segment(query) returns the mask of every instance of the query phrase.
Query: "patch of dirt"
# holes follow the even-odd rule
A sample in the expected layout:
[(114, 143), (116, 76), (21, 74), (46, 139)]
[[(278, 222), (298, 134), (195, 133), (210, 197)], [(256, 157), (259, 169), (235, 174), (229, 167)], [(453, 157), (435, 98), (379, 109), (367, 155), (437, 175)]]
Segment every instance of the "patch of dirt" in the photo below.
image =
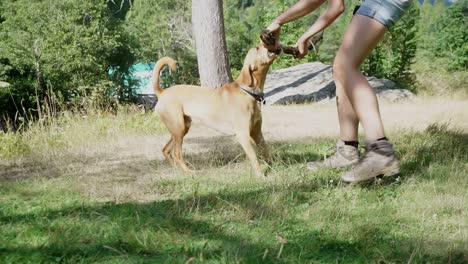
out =
[[(339, 133), (338, 117), (334, 100), (330, 100), (329, 102), (313, 104), (280, 106), (276, 105), (271, 106), (267, 105), (262, 107), (263, 119), (263, 129), (266, 141), (275, 141), (292, 140), (304, 138), (331, 137), (338, 137)], [(380, 108), (385, 128), (388, 133), (400, 129), (412, 129), (418, 131), (423, 130), (433, 123), (448, 123), (450, 128), (457, 129), (468, 132), (468, 100), (454, 100), (416, 99), (417, 100), (394, 103), (381, 103)], [(207, 141), (206, 138), (223, 135), (196, 123), (186, 137), (186, 146), (193, 144), (196, 145), (198, 140)]]
[[(334, 100), (326, 103), (302, 105), (276, 106), (264, 106), (262, 110), (263, 114), (263, 125), (264, 135), (267, 142), (284, 141), (294, 141), (308, 138), (331, 137), (339, 137), (339, 131), (338, 120)], [(423, 130), (433, 123), (448, 123), (450, 128), (460, 130), (468, 133), (468, 100), (449, 100), (418, 99), (397, 103), (381, 103), (381, 113), (386, 131), (390, 134), (401, 129), (411, 129), (417, 131)], [(162, 161), (156, 167), (164, 166), (165, 162), (161, 151), (169, 137), (169, 133), (157, 136), (123, 137), (117, 139), (113, 142), (103, 142), (103, 147), (97, 147), (108, 155), (99, 154), (110, 159), (103, 158), (96, 162), (97, 170), (123, 162), (131, 163), (138, 159), (155, 160)], [(195, 122), (184, 140), (184, 154), (188, 155), (208, 152), (222, 152), (227, 149), (235, 147), (242, 153), (242, 149), (238, 145), (235, 137), (231, 135), (225, 135)]]
[[(308, 138), (331, 137), (339, 137), (338, 119), (334, 102), (329, 103), (302, 105), (276, 106), (264, 106), (262, 110), (263, 114), (263, 129), (266, 142), (285, 141), (295, 141)], [(410, 129), (421, 132), (433, 123), (448, 123), (450, 128), (460, 130), (468, 133), (468, 101), (440, 100), (427, 100), (419, 99), (411, 102), (391, 103), (381, 103), (381, 113), (387, 133), (391, 133), (402, 129)], [(87, 170), (103, 170), (123, 162), (131, 164), (136, 160), (157, 160), (161, 161), (156, 167), (164, 166), (165, 162), (161, 150), (169, 139), (169, 133), (161, 135), (132, 137), (124, 136), (117, 138), (112, 142), (102, 142), (103, 145), (92, 147), (99, 151), (90, 156), (98, 157), (94, 164), (96, 168), (87, 168)], [(234, 135), (225, 135), (195, 122), (184, 140), (184, 154), (195, 154), (209, 152), (222, 152), (226, 150), (236, 148), (243, 153)], [(89, 149), (78, 149), (72, 151), (73, 155), (89, 157)]]

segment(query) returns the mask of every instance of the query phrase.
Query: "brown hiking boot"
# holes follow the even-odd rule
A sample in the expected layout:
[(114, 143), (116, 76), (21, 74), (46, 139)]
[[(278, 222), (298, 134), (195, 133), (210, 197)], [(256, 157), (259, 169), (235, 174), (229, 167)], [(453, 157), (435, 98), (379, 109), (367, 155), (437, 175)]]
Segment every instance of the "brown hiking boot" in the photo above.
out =
[(351, 183), (356, 183), (366, 181), (381, 175), (386, 176), (392, 176), (398, 174), (400, 170), (399, 162), (395, 156), (392, 144), (386, 140), (381, 140), (377, 141), (366, 141), (366, 151), (363, 158), (348, 172), (344, 173), (341, 177), (341, 180)]
[(322, 161), (309, 162), (305, 165), (308, 169), (313, 170), (320, 168), (339, 168), (344, 167), (355, 164), (359, 161), (359, 153), (358, 148), (354, 146), (346, 145), (342, 140), (338, 140), (336, 144), (336, 151), (331, 157), (327, 158)]

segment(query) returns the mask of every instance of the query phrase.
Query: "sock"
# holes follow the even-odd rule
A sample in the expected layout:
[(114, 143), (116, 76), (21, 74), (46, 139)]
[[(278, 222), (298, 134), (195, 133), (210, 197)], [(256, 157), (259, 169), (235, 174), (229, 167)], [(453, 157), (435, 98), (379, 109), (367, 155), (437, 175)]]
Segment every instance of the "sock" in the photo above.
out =
[(387, 141), (389, 140), (385, 137), (383, 137), (376, 140), (377, 141), (387, 140)]
[(357, 148), (358, 148), (358, 143), (359, 145), (358, 141), (343, 141), (345, 145), (353, 146)]

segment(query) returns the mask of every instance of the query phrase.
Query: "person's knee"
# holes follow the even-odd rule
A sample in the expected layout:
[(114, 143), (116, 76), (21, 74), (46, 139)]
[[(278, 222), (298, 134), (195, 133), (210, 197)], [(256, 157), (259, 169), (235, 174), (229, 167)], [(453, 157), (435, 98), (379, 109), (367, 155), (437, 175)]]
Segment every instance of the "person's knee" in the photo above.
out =
[(333, 70), (333, 79), (337, 82), (339, 82), (344, 85), (351, 76), (356, 73), (359, 72), (359, 66), (354, 65), (350, 60), (345, 57), (347, 56), (338, 55), (335, 59), (333, 65), (332, 72)]
[(340, 83), (344, 82), (344, 81), (346, 77), (347, 66), (341, 58), (337, 57), (338, 58), (335, 58), (332, 68), (332, 72), (333, 78), (336, 82), (340, 82)]

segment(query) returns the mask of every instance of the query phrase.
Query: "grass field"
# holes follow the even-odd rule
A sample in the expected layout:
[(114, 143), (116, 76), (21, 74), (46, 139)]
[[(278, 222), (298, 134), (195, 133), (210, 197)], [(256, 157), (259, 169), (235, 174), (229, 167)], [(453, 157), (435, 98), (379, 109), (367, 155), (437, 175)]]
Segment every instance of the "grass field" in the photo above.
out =
[(306, 161), (317, 159), (328, 153), (334, 143), (334, 137), (321, 136), (292, 139), (267, 139), (272, 148), (273, 168), (266, 179), (254, 178), (240, 148), (231, 137), (221, 137), (195, 144), (185, 158), (199, 170), (190, 175), (168, 166), (151, 144), (159, 139), (163, 145), (165, 131), (157, 118), (151, 115), (124, 113), (117, 116), (62, 117), (48, 126), (35, 126), (21, 134), (0, 134), (0, 263), (315, 263), (468, 263), (468, 136), (467, 131), (439, 122), (421, 129), (393, 128), (388, 132), (402, 163), (401, 177), (352, 186), (337, 181), (342, 170), (325, 169), (314, 172), (306, 171), (303, 166)]

